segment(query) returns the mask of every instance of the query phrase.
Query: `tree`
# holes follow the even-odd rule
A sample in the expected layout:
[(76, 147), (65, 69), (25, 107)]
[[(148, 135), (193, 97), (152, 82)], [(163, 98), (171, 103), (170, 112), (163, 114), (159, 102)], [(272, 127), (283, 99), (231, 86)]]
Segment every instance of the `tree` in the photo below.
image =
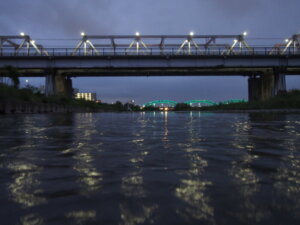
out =
[(20, 82), (19, 78), (20, 74), (20, 73), (17, 68), (16, 68), (12, 66), (8, 65), (4, 67), (4, 75), (8, 77), (12, 80), (13, 84), (14, 89), (15, 88), (19, 88)]
[(176, 104), (176, 105), (174, 109), (175, 111), (179, 111), (184, 110), (182, 111), (186, 110), (190, 110), (193, 108), (189, 105), (184, 103), (180, 103)]

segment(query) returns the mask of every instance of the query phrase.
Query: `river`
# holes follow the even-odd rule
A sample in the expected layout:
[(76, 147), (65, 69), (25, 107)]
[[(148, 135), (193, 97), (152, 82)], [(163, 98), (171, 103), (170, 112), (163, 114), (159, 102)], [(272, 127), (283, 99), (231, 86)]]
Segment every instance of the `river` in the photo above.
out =
[(242, 224), (283, 225), (300, 225), (300, 114), (252, 113), (151, 112), (145, 113), (95, 113), (4, 115), (0, 116), (0, 225), (13, 225), (112, 224), (125, 225), (148, 224), (169, 224), (238, 225)]

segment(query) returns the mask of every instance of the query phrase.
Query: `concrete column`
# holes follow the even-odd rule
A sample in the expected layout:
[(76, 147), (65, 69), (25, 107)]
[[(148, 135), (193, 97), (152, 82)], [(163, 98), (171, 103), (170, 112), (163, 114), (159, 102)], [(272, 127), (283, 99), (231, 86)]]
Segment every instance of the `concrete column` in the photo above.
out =
[(249, 102), (250, 101), (265, 100), (273, 96), (274, 96), (274, 74), (270, 73), (265, 73), (257, 77), (253, 77), (249, 78), (248, 83)]
[(54, 77), (55, 75), (53, 74), (49, 74), (51, 75), (46, 75), (45, 80), (45, 92), (46, 96), (54, 95), (56, 90), (55, 89), (55, 77)]
[(275, 81), (274, 94), (275, 96), (281, 92), (286, 92), (286, 79), (284, 74), (276, 73), (275, 76)]
[(274, 96), (275, 95), (274, 91), (275, 83), (275, 77), (274, 72), (268, 72), (261, 75), (261, 87), (262, 93), (261, 91), (261, 96), (260, 100), (266, 100)]
[(72, 80), (71, 78), (67, 77), (65, 81), (66, 87), (66, 93), (67, 97), (71, 98), (73, 97), (73, 93)]
[(278, 74), (272, 71), (268, 71), (268, 72), (263, 73), (258, 77), (250, 77), (248, 80), (248, 85), (249, 101), (264, 100), (266, 100), (277, 95), (278, 93), (282, 91), (286, 91), (286, 86), (285, 75), (281, 74)]
[(46, 95), (48, 96), (57, 94), (64, 95), (67, 97), (71, 98), (73, 93), (72, 82), (71, 78), (67, 77), (64, 76), (61, 72), (57, 71), (55, 73), (46, 76), (46, 83), (45, 87)]
[(57, 72), (55, 75), (55, 84), (56, 94), (62, 94), (66, 93), (66, 85), (65, 78), (62, 74), (62, 73)]
[(249, 101), (256, 101), (261, 99), (262, 91), (262, 85), (261, 78), (259, 77), (250, 77), (248, 80), (248, 97)]

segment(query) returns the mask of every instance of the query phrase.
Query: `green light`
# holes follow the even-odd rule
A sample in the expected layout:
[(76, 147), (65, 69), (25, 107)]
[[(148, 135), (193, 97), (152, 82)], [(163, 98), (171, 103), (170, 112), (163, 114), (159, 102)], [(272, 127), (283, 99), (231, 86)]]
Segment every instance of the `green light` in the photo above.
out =
[(216, 105), (217, 103), (213, 101), (209, 100), (190, 100), (183, 103), (188, 104), (189, 104), (189, 105), (197, 103), (200, 103), (208, 105)]
[(238, 103), (247, 102), (245, 100), (239, 99), (230, 99), (232, 100), (227, 100), (220, 103), (223, 104), (227, 104), (234, 103)]

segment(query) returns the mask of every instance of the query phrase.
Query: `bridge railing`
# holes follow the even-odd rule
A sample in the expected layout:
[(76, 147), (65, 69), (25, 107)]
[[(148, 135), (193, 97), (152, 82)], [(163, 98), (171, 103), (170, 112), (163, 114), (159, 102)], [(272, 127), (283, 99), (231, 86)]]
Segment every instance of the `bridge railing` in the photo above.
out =
[(33, 49), (21, 50), (18, 51), (14, 48), (0, 48), (0, 56), (24, 56), (22, 57), (31, 56), (75, 56), (87, 56), (85, 57), (94, 56), (163, 56), (161, 55), (170, 56), (205, 56), (238, 55), (242, 56), (245, 55), (267, 56), (270, 55), (300, 55), (300, 49), (294, 48), (285, 48), (263, 47), (254, 47), (250, 49), (244, 48), (235, 48), (231, 49), (225, 48), (215, 48), (211, 47), (206, 49), (200, 49), (182, 50), (178, 51), (178, 48), (166, 48), (162, 49), (156, 48), (150, 48), (138, 50), (123, 48), (98, 48), (85, 50), (83, 49), (78, 49), (75, 53), (73, 48), (45, 48), (39, 53)]

